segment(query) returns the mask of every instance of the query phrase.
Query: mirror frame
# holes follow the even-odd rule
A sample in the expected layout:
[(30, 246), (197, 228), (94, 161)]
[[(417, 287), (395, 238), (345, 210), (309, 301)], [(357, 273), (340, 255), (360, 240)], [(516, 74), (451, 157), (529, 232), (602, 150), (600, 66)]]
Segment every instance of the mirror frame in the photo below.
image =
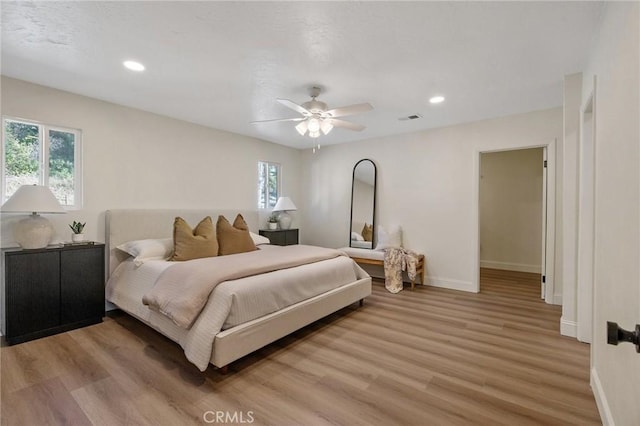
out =
[(361, 160), (360, 160), (354, 165), (352, 173), (351, 203), (349, 233), (349, 242), (348, 247), (352, 247), (351, 244), (351, 234), (353, 231), (353, 205), (354, 197), (355, 175), (356, 169), (360, 163), (365, 162), (369, 162), (372, 164), (374, 173), (373, 186), (373, 200), (372, 229), (372, 245), (371, 250), (375, 249), (376, 243), (376, 207), (377, 185), (377, 168), (375, 162), (370, 159), (366, 158)]

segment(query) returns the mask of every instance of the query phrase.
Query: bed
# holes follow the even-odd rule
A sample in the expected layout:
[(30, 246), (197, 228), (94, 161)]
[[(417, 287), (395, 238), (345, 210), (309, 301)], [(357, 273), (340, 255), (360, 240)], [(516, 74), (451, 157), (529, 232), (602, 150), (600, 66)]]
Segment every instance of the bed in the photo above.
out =
[[(137, 265), (132, 257), (115, 247), (129, 241), (156, 238), (172, 238), (174, 217), (180, 216), (193, 225), (207, 215), (215, 220), (220, 214), (232, 219), (238, 213), (242, 214), (250, 229), (257, 232), (258, 213), (254, 211), (220, 210), (137, 210), (120, 209), (106, 211), (107, 272), (107, 300), (134, 317), (181, 345), (185, 351), (185, 356), (203, 372), (210, 363), (220, 368), (298, 329), (353, 303), (360, 301), (371, 294), (371, 277), (348, 257), (342, 256), (250, 277), (222, 282), (215, 288), (199, 316), (189, 328), (183, 328), (161, 313), (150, 309), (142, 303), (142, 296), (152, 288), (156, 279), (173, 263), (156, 258)], [(277, 310), (269, 312), (267, 307), (252, 308), (256, 299), (272, 301), (278, 304)], [(259, 252), (268, 253), (288, 247), (261, 246)], [(229, 305), (229, 313), (219, 307)], [(305, 283), (315, 283), (311, 287)]]

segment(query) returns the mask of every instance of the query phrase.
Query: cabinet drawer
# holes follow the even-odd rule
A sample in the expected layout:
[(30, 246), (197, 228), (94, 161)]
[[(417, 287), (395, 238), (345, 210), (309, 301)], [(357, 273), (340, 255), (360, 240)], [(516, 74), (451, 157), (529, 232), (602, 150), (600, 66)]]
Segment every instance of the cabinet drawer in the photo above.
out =
[(101, 247), (87, 249), (62, 251), (60, 254), (61, 258), (61, 324), (73, 323), (93, 318), (103, 318), (105, 301), (103, 280), (104, 274), (104, 262), (103, 251)]
[(5, 260), (6, 276), (6, 336), (19, 336), (58, 326), (60, 322), (60, 267), (59, 256), (57, 252), (40, 252), (42, 253), (8, 255)]
[(276, 245), (284, 246), (289, 245), (293, 245), (298, 244), (299, 239), (298, 234), (298, 229), (290, 229), (286, 230), (259, 230), (260, 235), (264, 236), (269, 239), (271, 244)]

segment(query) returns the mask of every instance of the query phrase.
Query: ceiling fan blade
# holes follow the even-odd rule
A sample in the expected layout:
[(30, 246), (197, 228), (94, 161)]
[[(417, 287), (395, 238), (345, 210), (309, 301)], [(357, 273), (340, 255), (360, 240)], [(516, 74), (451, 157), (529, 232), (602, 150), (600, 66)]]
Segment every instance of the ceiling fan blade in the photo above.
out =
[(339, 117), (358, 114), (366, 112), (371, 110), (374, 108), (368, 103), (361, 103), (363, 104), (358, 104), (337, 108), (330, 110), (324, 112), (323, 115), (330, 117)]
[(312, 113), (305, 108), (289, 100), (285, 99), (277, 99), (278, 102), (287, 107), (297, 112), (298, 112), (306, 117), (312, 115)]
[(297, 121), (301, 121), (307, 119), (304, 117), (299, 117), (297, 118), (292, 118), (276, 119), (266, 120), (254, 121), (250, 122), (251, 124), (258, 123), (277, 122)]
[(336, 127), (339, 127), (355, 131), (361, 131), (367, 128), (363, 125), (337, 119), (328, 119), (331, 124)]

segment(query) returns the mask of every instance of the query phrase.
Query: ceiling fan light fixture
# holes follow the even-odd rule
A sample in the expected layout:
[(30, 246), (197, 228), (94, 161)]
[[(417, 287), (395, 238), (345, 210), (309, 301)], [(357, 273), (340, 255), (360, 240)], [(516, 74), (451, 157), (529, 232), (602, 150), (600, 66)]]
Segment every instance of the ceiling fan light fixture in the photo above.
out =
[(323, 134), (326, 135), (332, 130), (334, 126), (332, 125), (330, 121), (325, 119), (326, 120), (323, 120), (320, 126), (320, 128)]
[(308, 127), (307, 119), (303, 121), (302, 120), (299, 124), (295, 126), (295, 128), (301, 136), (304, 136), (307, 131)]
[(308, 129), (311, 134), (311, 132), (315, 133), (319, 132), (321, 124), (319, 119), (315, 117), (314, 117), (307, 119), (308, 125)]
[(285, 122), (299, 122), (295, 126), (296, 131), (302, 136), (308, 136), (312, 138), (317, 138), (323, 135), (328, 135), (334, 127), (337, 127), (353, 131), (361, 131), (365, 129), (365, 126), (336, 118), (368, 112), (374, 108), (368, 103), (355, 104), (332, 109), (328, 109), (327, 104), (316, 99), (320, 92), (320, 87), (313, 87), (310, 94), (312, 99), (302, 104), (298, 104), (287, 99), (278, 98), (277, 102), (286, 107), (300, 114), (302, 117), (254, 121), (250, 123)]

